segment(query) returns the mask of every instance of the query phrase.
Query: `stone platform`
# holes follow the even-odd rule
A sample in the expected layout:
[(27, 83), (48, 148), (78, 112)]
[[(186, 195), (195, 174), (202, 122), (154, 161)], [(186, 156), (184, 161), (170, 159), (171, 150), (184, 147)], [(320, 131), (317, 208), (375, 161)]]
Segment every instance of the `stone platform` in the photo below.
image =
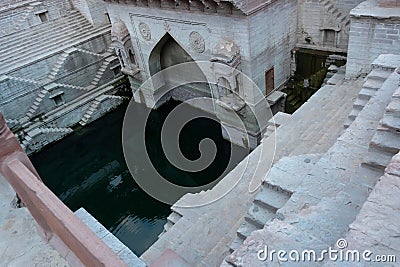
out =
[(37, 225), (34, 219), (26, 208), (15, 208), (10, 204), (15, 196), (15, 193), (4, 177), (0, 173), (0, 266), (32, 266), (55, 267), (60, 267), (69, 266), (66, 260), (49, 244), (43, 241), (37, 231)]

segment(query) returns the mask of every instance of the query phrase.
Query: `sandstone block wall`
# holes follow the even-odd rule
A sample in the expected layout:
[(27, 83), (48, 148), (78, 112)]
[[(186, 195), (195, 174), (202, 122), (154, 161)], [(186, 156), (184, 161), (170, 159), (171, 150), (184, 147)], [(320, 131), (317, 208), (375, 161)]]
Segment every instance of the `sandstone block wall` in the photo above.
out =
[[(316, 49), (335, 51), (342, 51), (346, 53), (349, 33), (349, 16), (350, 10), (357, 6), (363, 0), (298, 0), (298, 27), (297, 31), (298, 35), (298, 43)], [(328, 33), (326, 32), (331, 30), (332, 32)]]
[(267, 8), (249, 17), (249, 27), (250, 41), (249, 43), (251, 52), (250, 57), (251, 67), (251, 77), (258, 87), (263, 90), (265, 96), (265, 72), (274, 66), (274, 81), (275, 87), (282, 85), (289, 78), (290, 74), (291, 50), (295, 48), (296, 42), (297, 8), (297, 4), (295, 0), (286, 0), (282, 1), (276, 1)]
[(99, 26), (108, 24), (108, 19), (105, 13), (106, 13), (105, 5), (103, 1), (91, 0), (72, 0), (72, 3), (75, 8), (80, 11), (80, 12), (89, 22), (95, 26)]
[[(85, 88), (90, 85), (101, 67), (110, 56), (94, 55), (89, 49), (88, 52), (76, 51), (70, 53), (62, 63), (53, 79), (49, 79), (49, 75), (55, 67), (54, 66), (64, 52), (62, 51), (49, 57), (13, 71), (4, 75), (0, 79), (0, 87), (2, 90), (0, 96), (0, 110), (7, 119), (20, 119), (26, 115), (41, 91), (47, 86), (54, 83), (60, 85), (45, 94), (34, 114), (40, 114), (48, 112), (55, 108), (56, 104), (50, 96), (57, 93), (62, 92), (62, 97), (66, 104), (87, 93), (89, 89)], [(83, 43), (79, 47), (89, 48), (96, 47), (98, 52), (106, 51), (110, 45), (111, 39), (109, 33)], [(105, 65), (105, 71), (100, 73), (101, 77), (95, 88), (115, 80), (115, 75), (113, 71), (110, 67), (118, 64), (118, 60), (114, 60)], [(71, 85), (78, 88), (76, 88), (62, 85)], [(18, 101), (18, 105), (14, 104)]]
[(348, 60), (346, 70), (346, 76), (353, 77), (361, 74), (365, 74), (369, 72), (371, 62), (381, 54), (398, 54), (400, 50), (400, 8), (395, 12), (399, 15), (388, 18), (381, 17), (377, 18), (372, 16), (374, 12), (368, 12), (369, 15), (365, 16), (352, 16), (351, 21), (350, 38), (349, 43)]
[(46, 12), (48, 20), (54, 20), (63, 16), (67, 15), (68, 11), (72, 9), (70, 2), (66, 0), (44, 0), (40, 1), (21, 1), (15, 2), (11, 1), (7, 4), (4, 3), (0, 8), (0, 37), (21, 30), (43, 23), (40, 18), (38, 14), (42, 12)]
[[(137, 63), (140, 69), (144, 80), (150, 77), (150, 55), (162, 38), (168, 33), (195, 61), (208, 61), (215, 56), (215, 48), (222, 38), (234, 41), (240, 48), (241, 63), (240, 67), (243, 72), (254, 80), (259, 88), (265, 93), (265, 77), (264, 73), (267, 68), (274, 66), (275, 78), (275, 86), (282, 84), (290, 74), (290, 50), (295, 47), (296, 39), (295, 33), (297, 16), (295, 0), (284, 0), (275, 2), (248, 16), (241, 14), (237, 11), (232, 14), (197, 12), (164, 8), (157, 8), (112, 3), (107, 3), (107, 10), (113, 23), (121, 19), (129, 31)], [(200, 52), (195, 50), (191, 45), (189, 36), (193, 31), (200, 34), (204, 41), (204, 51)], [(148, 25), (149, 39), (144, 38), (139, 27), (144, 24)]]

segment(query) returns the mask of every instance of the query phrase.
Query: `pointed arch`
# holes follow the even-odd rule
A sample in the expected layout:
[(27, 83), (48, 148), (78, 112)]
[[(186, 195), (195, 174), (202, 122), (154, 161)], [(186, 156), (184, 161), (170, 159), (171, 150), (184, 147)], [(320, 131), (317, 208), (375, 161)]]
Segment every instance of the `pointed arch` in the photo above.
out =
[[(159, 41), (155, 46), (151, 52), (149, 58), (149, 68), (151, 76), (169, 67), (183, 63), (190, 62), (196, 62), (187, 51), (167, 32)], [(197, 84), (195, 85), (185, 86), (184, 90), (190, 90), (204, 96), (212, 94), (209, 86), (204, 84)], [(202, 80), (206, 80), (204, 74), (200, 68), (196, 64), (195, 76), (201, 75), (203, 77)], [(164, 81), (165, 84), (174, 82), (171, 77), (166, 76), (168, 75), (163, 75)]]

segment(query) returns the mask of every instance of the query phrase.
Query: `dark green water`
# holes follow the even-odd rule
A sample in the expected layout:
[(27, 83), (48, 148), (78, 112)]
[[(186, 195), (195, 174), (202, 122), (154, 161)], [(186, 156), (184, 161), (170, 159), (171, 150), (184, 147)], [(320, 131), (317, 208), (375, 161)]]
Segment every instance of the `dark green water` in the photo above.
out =
[[(140, 255), (157, 240), (157, 236), (161, 233), (167, 217), (170, 213), (170, 206), (159, 202), (155, 200), (140, 189), (135, 183), (127, 168), (123, 155), (121, 141), (122, 126), (126, 105), (123, 105), (118, 109), (53, 145), (32, 156), (31, 160), (47, 186), (73, 211), (83, 207), (132, 250), (135, 254)], [(222, 144), (217, 149), (222, 150), (218, 165), (223, 167), (224, 157), (230, 148), (230, 143), (222, 139), (220, 126), (218, 124), (208, 123), (204, 121), (187, 134), (193, 138), (182, 138), (183, 142), (182, 147), (186, 147), (184, 153), (191, 157), (196, 158), (197, 149), (192, 149), (194, 155), (190, 154), (193, 141), (205, 135), (213, 135), (215, 142)], [(172, 103), (154, 112), (153, 129), (159, 128), (159, 124), (169, 111), (176, 104)], [(177, 177), (188, 174), (171, 171), (171, 166), (164, 162), (160, 166), (169, 170), (169, 175)], [(236, 162), (240, 161), (246, 154), (244, 150), (242, 154), (236, 157)], [(154, 134), (148, 138), (157, 138), (158, 134)], [(221, 171), (217, 168), (213, 170), (217, 174)]]

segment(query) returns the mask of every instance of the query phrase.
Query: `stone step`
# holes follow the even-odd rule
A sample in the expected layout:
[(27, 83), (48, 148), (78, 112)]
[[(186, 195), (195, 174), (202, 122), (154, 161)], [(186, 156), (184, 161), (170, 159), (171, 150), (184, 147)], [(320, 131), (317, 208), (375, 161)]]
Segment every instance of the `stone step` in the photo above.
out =
[(93, 85), (88, 85), (88, 86), (84, 88), (88, 91), (89, 91), (97, 87)]
[[(291, 155), (297, 155), (301, 153), (302, 150), (306, 154), (310, 153), (314, 153), (312, 150), (315, 145), (319, 143), (322, 136), (327, 135), (329, 136), (336, 131), (330, 131), (325, 127), (321, 127), (320, 121), (323, 121), (326, 126), (331, 122), (335, 122), (335, 119), (339, 117), (343, 117), (343, 109), (347, 109), (346, 105), (342, 105), (339, 109), (331, 108), (329, 113), (324, 114), (323, 118), (316, 118), (315, 122), (309, 127), (308, 127), (300, 137), (300, 139), (305, 141), (312, 142), (312, 146), (308, 143), (301, 144), (294, 148), (290, 154)], [(342, 127), (339, 126), (336, 132)]]
[(167, 217), (167, 221), (173, 223), (171, 224), (176, 224), (181, 217), (182, 219), (182, 216), (175, 212), (173, 212)]
[(164, 225), (164, 230), (165, 232), (169, 230), (174, 224), (173, 225), (170, 221), (166, 221), (168, 222)]
[(333, 112), (332, 112), (326, 117), (328, 118), (325, 123), (324, 130), (322, 136), (316, 136), (315, 143), (312, 148), (308, 150), (308, 153), (322, 153), (325, 151), (324, 147), (331, 145), (333, 145), (343, 132), (342, 122), (348, 119), (349, 113), (350, 103), (344, 104), (345, 102), (341, 102), (343, 105)]
[(369, 168), (381, 170), (383, 171), (390, 162), (394, 154), (378, 150), (371, 148), (368, 152), (363, 161), (362, 166), (365, 166)]
[(236, 250), (242, 245), (244, 240), (241, 237), (237, 236), (236, 236), (233, 241), (230, 245), (229, 248), (229, 252), (232, 253)]
[(394, 154), (393, 155), (398, 153), (400, 149), (400, 133), (395, 133), (388, 131), (377, 131), (372, 139), (370, 143), (370, 147), (372, 147), (378, 150), (390, 153)]
[[(2, 65), (2, 72), (18, 67), (16, 66), (23, 66), (29, 63), (29, 62), (37, 60), (38, 57), (42, 57), (54, 53), (58, 50), (65, 49), (65, 42), (61, 41), (51, 47), (44, 50), (40, 50), (30, 54), (25, 58), (21, 58), (11, 63)], [(73, 37), (74, 38), (69, 38), (68, 43), (71, 44), (77, 44), (83, 41), (91, 38), (98, 35), (109, 31), (109, 26), (104, 26), (106, 27), (96, 28), (89, 31)]]
[(76, 50), (81, 52), (84, 53), (93, 55), (99, 57), (103, 56), (102, 55), (95, 53), (92, 52), (88, 50), (79, 48), (75, 48)]
[[(22, 39), (16, 40), (15, 39), (13, 43), (3, 44), (4, 45), (1, 50), (1, 53), (14, 53), (21, 50), (21, 48), (29, 48), (33, 44), (43, 44), (43, 40), (53, 40), (57, 37), (65, 35), (70, 32), (75, 32), (86, 27), (90, 25), (84, 18), (81, 18), (70, 22), (70, 23), (66, 24), (62, 24), (48, 31), (39, 32), (34, 35), (28, 35)], [(15, 52), (13, 49), (15, 47)]]
[(355, 102), (353, 104), (353, 109), (361, 111), (359, 110), (362, 110), (367, 103), (368, 101), (367, 99), (363, 99), (357, 98)]
[(260, 229), (263, 227), (266, 222), (274, 218), (275, 218), (277, 209), (270, 208), (266, 208), (266, 207), (256, 203), (253, 203), (245, 217), (245, 220), (253, 224), (259, 228)]
[(272, 188), (272, 186), (264, 186), (267, 184), (264, 184), (261, 191), (255, 196), (254, 201), (255, 202), (268, 209), (271, 209), (271, 211), (275, 211), (283, 207), (289, 199), (290, 197), (290, 193), (286, 192), (281, 189), (276, 187)]
[(376, 93), (376, 90), (372, 90), (367, 88), (362, 88), (358, 95), (358, 98), (368, 100)]
[(241, 225), (237, 231), (237, 236), (244, 241), (252, 232), (257, 230), (261, 229), (254, 224), (250, 222), (246, 221), (244, 221), (242, 225)]
[(349, 118), (344, 122), (343, 128), (345, 129), (349, 128), (352, 123), (354, 120), (353, 120)]
[[(269, 223), (260, 233), (258, 236), (251, 236), (248, 240), (248, 245), (237, 249), (233, 254), (225, 258), (225, 261), (232, 266), (236, 266), (240, 267), (245, 266), (291, 266), (291, 264), (286, 264), (286, 262), (279, 262), (275, 256), (273, 262), (269, 260), (262, 262), (258, 259), (256, 253), (263, 245), (268, 246), (268, 249), (274, 249), (277, 251), (280, 249), (284, 249), (288, 248), (287, 251), (293, 250), (301, 251), (313, 249), (315, 251), (321, 251), (331, 246), (331, 244), (328, 244), (309, 234), (302, 231), (295, 226), (283, 221), (275, 220)], [(313, 265), (309, 262), (306, 264), (300, 264), (295, 266), (320, 266), (318, 265)]]
[(77, 20), (77, 18), (82, 18), (82, 15), (76, 10), (71, 10), (67, 15), (56, 20), (52, 20), (51, 23), (47, 23), (36, 25), (26, 29), (16, 32), (14, 32), (11, 34), (0, 37), (0, 44), (5, 45), (6, 45), (13, 42), (18, 41), (23, 38), (25, 38), (29, 35), (30, 36), (43, 32), (47, 30), (52, 30), (56, 28), (60, 25), (68, 24), (72, 22)]
[(386, 108), (385, 113), (389, 115), (393, 115), (399, 117), (400, 117), (400, 99), (394, 98), (392, 100)]
[(400, 86), (394, 93), (392, 97), (392, 100), (396, 99), (400, 99)]
[(400, 121), (398, 117), (392, 114), (385, 114), (382, 119), (380, 123), (382, 127), (385, 127), (395, 131), (400, 131)]
[(363, 88), (369, 89), (371, 90), (375, 90), (375, 91), (379, 89), (382, 85), (383, 81), (381, 80), (377, 80), (369, 78), (369, 80), (368, 78), (364, 84), (363, 83)]
[(298, 217), (292, 221), (288, 221), (290, 224), (295, 223), (296, 227), (293, 231), (301, 231), (302, 233), (311, 235), (325, 243), (330, 244), (335, 244), (336, 241), (346, 235), (348, 231), (348, 227), (354, 220), (359, 210), (349, 205), (337, 201), (333, 198), (322, 198), (318, 204), (307, 209), (300, 213)]
[(360, 111), (359, 110), (355, 110), (353, 109), (350, 113), (348, 117), (351, 121), (354, 121), (358, 115)]
[(79, 86), (78, 86), (67, 84), (56, 83), (57, 86), (62, 87), (75, 89), (80, 90), (87, 90), (87, 88)]
[(366, 77), (366, 79), (372, 79), (378, 81), (384, 82), (387, 79), (391, 72), (389, 71), (378, 69), (372, 69), (372, 70)]
[[(7, 54), (3, 54), (2, 61), (4, 64), (12, 62), (16, 60), (30, 56), (37, 55), (37, 54), (46, 50), (50, 50), (58, 47), (59, 44), (63, 44), (71, 42), (71, 38), (72, 39), (78, 38), (84, 36), (94, 29), (92, 25), (85, 25), (78, 31), (73, 31), (56, 35), (54, 38), (46, 39), (49, 41), (44, 44), (39, 42), (33, 45), (32, 44), (28, 44), (25, 46), (12, 51), (12, 53), (5, 52)], [(2, 50), (1, 53), (4, 53)]]

